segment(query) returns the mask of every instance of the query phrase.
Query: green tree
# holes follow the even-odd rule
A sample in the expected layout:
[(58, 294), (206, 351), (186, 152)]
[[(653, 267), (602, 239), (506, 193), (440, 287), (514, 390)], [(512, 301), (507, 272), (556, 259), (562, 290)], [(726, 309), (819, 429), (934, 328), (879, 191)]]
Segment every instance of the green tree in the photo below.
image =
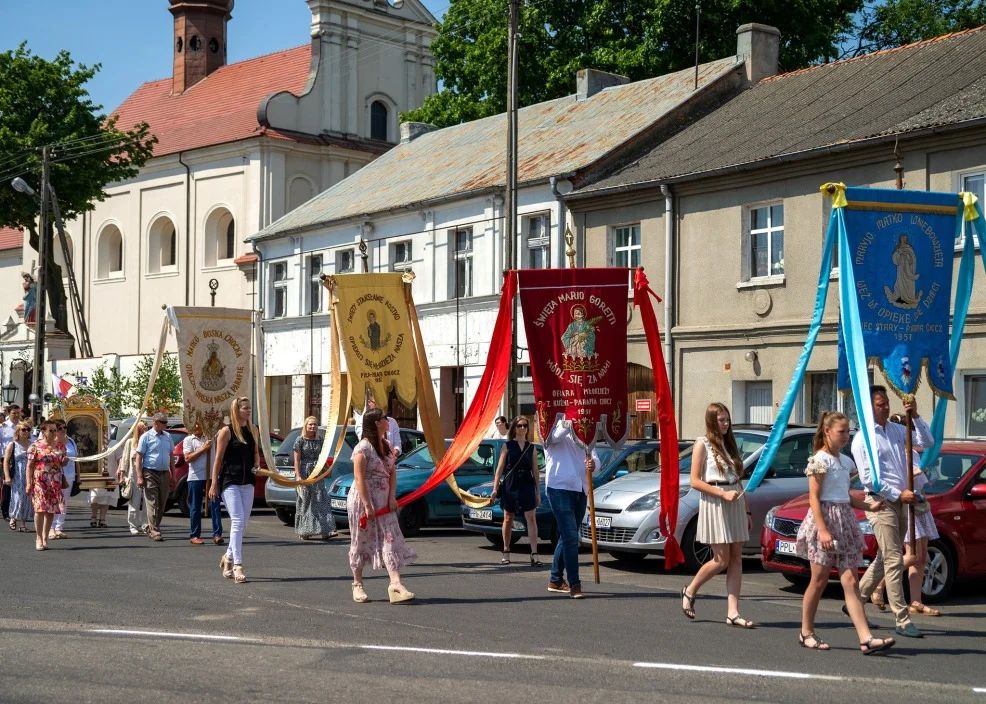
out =
[[(519, 20), (521, 34), (518, 101), (521, 107), (574, 93), (578, 69), (591, 68), (613, 72), (638, 80), (692, 67), (695, 59), (695, 0), (523, 0)], [(506, 107), (507, 38), (508, 0), (452, 0), (432, 45), (437, 77), (444, 83), (441, 91), (427, 98), (422, 108), (404, 114), (404, 119), (447, 126), (503, 112)], [(735, 54), (737, 26), (753, 21), (777, 26), (781, 32), (780, 63), (783, 70), (791, 70), (837, 56), (856, 15), (863, 7), (863, 0), (702, 0), (700, 60), (707, 61)]]
[[(41, 147), (52, 145), (51, 183), (57, 194), (62, 218), (68, 220), (93, 209), (95, 202), (105, 200), (104, 186), (134, 177), (151, 155), (156, 138), (152, 136), (146, 123), (123, 129), (117, 127), (116, 120), (101, 114), (102, 107), (92, 102), (85, 86), (99, 70), (99, 64), (91, 67), (74, 63), (67, 51), (59, 52), (52, 61), (32, 54), (24, 43), (17, 48), (0, 54), (0, 184), (0, 225), (25, 229), (29, 234), (30, 245), (37, 251), (40, 245), (37, 226), (41, 203), (6, 186), (14, 176), (22, 176), (40, 193)], [(61, 270), (52, 257), (47, 257), (46, 284), (51, 313), (59, 330), (68, 331), (66, 299)], [(49, 244), (53, 242), (54, 222), (47, 234)]]
[[(162, 411), (170, 415), (178, 414), (182, 408), (182, 390), (177, 355), (165, 354), (152, 390), (150, 404), (144, 413), (154, 413)], [(125, 405), (130, 412), (137, 412), (144, 399), (154, 360), (153, 356), (145, 356), (137, 364), (133, 372), (126, 380)]]
[(83, 393), (101, 397), (111, 418), (121, 418), (124, 413), (124, 405), (126, 401), (126, 381), (116, 367), (110, 367), (104, 362), (88, 376), (75, 372), (68, 374), (74, 378), (78, 393)]
[(869, 2), (859, 16), (855, 27), (854, 40), (848, 43), (846, 54), (856, 56), (874, 51), (884, 50), (980, 26), (986, 24), (986, 4), (981, 0), (885, 0), (878, 2)]

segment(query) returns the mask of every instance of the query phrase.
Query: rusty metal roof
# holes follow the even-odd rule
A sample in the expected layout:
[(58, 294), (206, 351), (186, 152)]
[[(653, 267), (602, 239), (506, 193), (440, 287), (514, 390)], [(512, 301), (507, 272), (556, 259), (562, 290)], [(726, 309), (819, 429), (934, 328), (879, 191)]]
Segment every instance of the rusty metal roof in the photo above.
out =
[[(256, 234), (255, 239), (272, 237), (323, 226), (330, 223), (415, 206), (439, 199), (460, 196), (505, 186), (506, 113), (427, 133), (397, 147)], [(741, 66), (741, 57), (730, 57), (699, 66), (699, 90), (694, 89), (694, 69), (607, 88), (581, 102), (573, 95), (523, 108), (519, 112), (519, 136), (518, 179), (521, 184), (573, 173), (590, 166), (668, 115), (676, 108)]]

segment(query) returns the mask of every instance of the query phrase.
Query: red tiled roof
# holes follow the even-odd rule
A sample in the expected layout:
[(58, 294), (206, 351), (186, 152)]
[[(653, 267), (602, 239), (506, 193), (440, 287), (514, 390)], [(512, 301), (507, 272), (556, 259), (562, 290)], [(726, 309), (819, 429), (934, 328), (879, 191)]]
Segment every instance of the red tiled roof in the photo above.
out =
[(264, 129), (257, 121), (257, 110), (263, 99), (274, 92), (288, 91), (298, 96), (304, 89), (308, 77), (311, 55), (310, 44), (224, 66), (180, 95), (171, 93), (174, 81), (170, 78), (144, 83), (113, 113), (119, 116), (118, 127), (127, 129), (145, 120), (158, 140), (153, 155), (158, 156), (240, 140), (264, 134)]
[(257, 254), (251, 252), (234, 259), (234, 263), (239, 266), (247, 265), (248, 264), (252, 264), (260, 260)]
[(23, 233), (21, 230), (12, 228), (0, 228), (0, 251), (4, 251), (21, 248), (23, 245)]

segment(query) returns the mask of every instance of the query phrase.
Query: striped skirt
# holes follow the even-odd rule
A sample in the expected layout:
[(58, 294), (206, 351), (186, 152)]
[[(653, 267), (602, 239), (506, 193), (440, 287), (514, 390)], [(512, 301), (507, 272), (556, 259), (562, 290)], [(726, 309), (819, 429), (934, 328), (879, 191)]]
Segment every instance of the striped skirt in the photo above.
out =
[[(702, 493), (700, 497), (697, 532), (697, 540), (708, 545), (740, 542), (745, 543), (749, 538), (749, 534), (745, 500), (727, 502), (719, 498)], [(736, 484), (719, 486), (724, 490), (742, 491), (742, 485)]]

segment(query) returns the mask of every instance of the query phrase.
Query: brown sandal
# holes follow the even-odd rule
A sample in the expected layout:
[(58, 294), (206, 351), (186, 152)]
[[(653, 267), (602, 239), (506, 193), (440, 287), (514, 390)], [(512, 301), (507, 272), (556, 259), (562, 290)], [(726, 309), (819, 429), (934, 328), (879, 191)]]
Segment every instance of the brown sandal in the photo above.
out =
[(880, 592), (874, 591), (870, 598), (870, 602), (877, 608), (881, 611), (886, 611), (887, 605), (886, 601), (885, 601), (881, 590)]
[(908, 608), (909, 614), (933, 617), (938, 617), (942, 616), (942, 612), (938, 609), (930, 607), (920, 602), (915, 601), (910, 604)]

